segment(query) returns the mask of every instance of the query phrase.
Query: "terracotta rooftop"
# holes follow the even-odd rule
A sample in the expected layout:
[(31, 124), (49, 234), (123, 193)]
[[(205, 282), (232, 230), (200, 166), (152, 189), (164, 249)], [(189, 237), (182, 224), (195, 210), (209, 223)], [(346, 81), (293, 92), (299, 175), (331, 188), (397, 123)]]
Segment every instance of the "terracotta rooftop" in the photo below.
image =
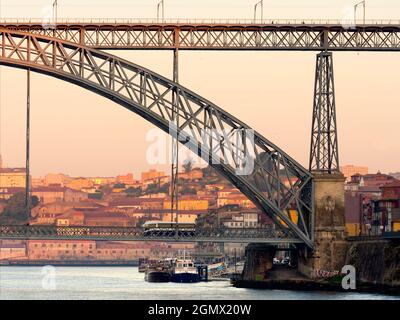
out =
[(55, 186), (49, 186), (45, 187), (36, 187), (32, 189), (32, 192), (65, 192), (66, 188), (65, 187)]
[(387, 184), (386, 184), (380, 188), (389, 188), (396, 187), (400, 187), (400, 180), (396, 180), (396, 181), (391, 182)]
[(128, 206), (141, 205), (142, 203), (157, 202), (162, 202), (165, 200), (162, 198), (143, 198), (125, 197), (120, 197), (122, 198), (118, 198), (111, 201), (109, 205), (112, 206)]

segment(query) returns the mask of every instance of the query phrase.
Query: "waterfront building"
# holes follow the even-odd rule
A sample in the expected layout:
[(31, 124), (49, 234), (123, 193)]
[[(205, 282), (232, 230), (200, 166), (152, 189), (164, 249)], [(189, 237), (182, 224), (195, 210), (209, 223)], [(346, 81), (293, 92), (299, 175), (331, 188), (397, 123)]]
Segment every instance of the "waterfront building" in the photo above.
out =
[[(197, 211), (189, 210), (179, 210), (178, 213), (178, 222), (183, 223), (195, 223), (199, 215), (208, 211), (206, 210), (201, 210)], [(162, 219), (162, 221), (167, 222), (176, 221), (176, 214), (175, 212), (171, 213), (170, 211), (166, 210), (165, 210), (161, 213)]]
[(93, 185), (97, 186), (101, 186), (113, 184), (117, 182), (117, 179), (114, 177), (90, 177), (92, 178), (88, 178), (93, 184)]
[(50, 186), (41, 187), (33, 188), (32, 191), (32, 196), (36, 196), (39, 200), (41, 204), (45, 204), (60, 201), (64, 201), (64, 196), (66, 189), (66, 188), (59, 185), (52, 185)]
[(80, 260), (87, 259), (95, 255), (96, 246), (96, 242), (94, 241), (70, 240), (66, 241), (56, 240), (27, 240), (27, 251), (29, 260)]
[[(179, 197), (178, 206), (178, 210), (207, 210), (209, 207), (209, 202), (207, 199), (203, 199), (197, 196), (185, 195), (186, 196), (181, 196)], [(171, 208), (171, 201), (172, 200), (168, 199), (164, 201), (164, 206), (162, 207), (166, 210)], [(174, 205), (173, 209), (176, 209), (176, 204), (174, 201)]]
[(63, 174), (53, 174), (51, 173), (44, 176), (43, 183), (45, 186), (56, 185), (65, 186), (72, 178), (67, 175)]
[(94, 187), (94, 182), (89, 178), (74, 178), (65, 185), (68, 187), (68, 188), (76, 190), (89, 189)]
[(134, 226), (136, 223), (128, 216), (124, 214), (115, 213), (111, 212), (97, 211), (84, 211), (84, 224), (87, 226), (94, 226), (119, 227), (123, 227)]
[(188, 172), (182, 172), (178, 173), (178, 177), (179, 179), (188, 180), (198, 180), (203, 178), (203, 171), (199, 168), (195, 168)]
[(122, 183), (126, 185), (132, 185), (136, 183), (136, 179), (135, 181), (134, 176), (132, 173), (129, 173), (125, 175), (119, 175), (116, 177), (116, 181), (119, 183)]
[(25, 242), (17, 240), (17, 241), (4, 240), (0, 240), (0, 261), (3, 260), (16, 260), (25, 259), (27, 254), (27, 251)]
[(3, 200), (8, 200), (14, 195), (18, 193), (25, 192), (25, 188), (21, 187), (1, 187), (0, 190), (0, 199)]
[(165, 176), (165, 172), (161, 171), (157, 171), (156, 169), (150, 169), (150, 170), (146, 172), (142, 172), (141, 175), (141, 181), (144, 182), (144, 181), (159, 178)]
[(129, 197), (120, 197), (110, 201), (109, 206), (111, 207), (115, 207), (121, 209), (139, 209), (144, 210), (148, 209), (159, 210), (163, 208), (164, 200), (164, 198), (145, 198), (139, 197), (141, 198)]
[(55, 224), (58, 226), (80, 226), (85, 225), (85, 216), (83, 212), (82, 211), (78, 211), (74, 209), (71, 209), (66, 212), (57, 216), (55, 219)]
[(64, 201), (67, 202), (81, 202), (87, 200), (88, 200), (88, 193), (86, 192), (81, 191), (67, 188), (66, 189), (64, 193)]
[(24, 168), (0, 168), (0, 188), (25, 188), (26, 184), (26, 169)]

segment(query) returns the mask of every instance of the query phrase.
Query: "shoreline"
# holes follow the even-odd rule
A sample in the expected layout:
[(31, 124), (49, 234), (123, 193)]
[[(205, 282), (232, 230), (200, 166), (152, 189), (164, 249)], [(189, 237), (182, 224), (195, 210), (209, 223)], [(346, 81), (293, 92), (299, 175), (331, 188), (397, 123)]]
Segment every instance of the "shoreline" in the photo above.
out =
[(400, 296), (400, 286), (393, 286), (381, 284), (376, 284), (357, 281), (356, 289), (352, 290), (346, 290), (342, 288), (341, 284), (337, 283), (332, 283), (325, 281), (317, 281), (309, 279), (299, 280), (266, 280), (262, 281), (240, 280), (233, 280), (230, 281), (235, 288), (243, 288), (265, 290), (280, 290), (303, 291), (324, 291), (350, 293), (370, 293), (383, 294), (395, 296)]
[(113, 261), (109, 260), (101, 261), (71, 260), (72, 261), (56, 260), (28, 260), (22, 261), (9, 261), (5, 262), (0, 260), (0, 266), (17, 266), (15, 267), (24, 266), (46, 266), (46, 265), (71, 267), (75, 266), (79, 267), (86, 266), (95, 266), (99, 267), (103, 266), (110, 267), (114, 267), (112, 266), (119, 267), (123, 266), (130, 267), (139, 267), (139, 260), (126, 261), (120, 260), (122, 261)]

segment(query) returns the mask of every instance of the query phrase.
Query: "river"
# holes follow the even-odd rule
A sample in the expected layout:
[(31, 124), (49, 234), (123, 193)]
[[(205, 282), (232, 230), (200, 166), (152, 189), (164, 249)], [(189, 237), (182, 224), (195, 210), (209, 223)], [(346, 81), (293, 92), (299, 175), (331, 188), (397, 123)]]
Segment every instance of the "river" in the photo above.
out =
[(34, 267), (0, 266), (0, 300), (39, 299), (75, 300), (96, 299), (104, 299), (113, 300), (128, 299), (132, 300), (137, 299), (151, 300), (168, 299), (222, 299), (245, 300), (252, 299), (256, 300), (291, 299), (295, 300), (318, 299), (399, 299), (399, 297), (375, 294), (320, 292), (310, 292), (275, 290), (240, 289), (232, 287), (228, 281), (203, 282), (194, 284), (160, 283), (148, 283), (144, 281), (144, 274), (139, 272), (137, 267), (48, 267), (44, 269), (40, 267)]

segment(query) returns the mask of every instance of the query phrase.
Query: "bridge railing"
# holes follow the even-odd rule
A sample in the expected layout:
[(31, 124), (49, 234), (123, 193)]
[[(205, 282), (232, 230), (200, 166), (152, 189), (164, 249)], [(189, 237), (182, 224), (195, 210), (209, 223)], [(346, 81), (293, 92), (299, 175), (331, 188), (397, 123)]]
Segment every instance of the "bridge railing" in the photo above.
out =
[(197, 228), (191, 231), (182, 229), (172, 230), (154, 230), (149, 232), (140, 227), (117, 227), (95, 226), (58, 226), (36, 225), (31, 226), (17, 225), (0, 225), (0, 239), (41, 239), (64, 240), (68, 239), (93, 240), (158, 240), (162, 241), (166, 240), (171, 241), (177, 240), (182, 241), (194, 241), (199, 240), (204, 241), (238, 239), (244, 240), (248, 239), (250, 243), (252, 239), (269, 239), (286, 240), (289, 242), (295, 242), (298, 240), (292, 236), (289, 231), (281, 230), (277, 230), (272, 226), (265, 228)]
[[(304, 25), (360, 25), (400, 25), (400, 19), (370, 19), (366, 20), (342, 19), (343, 20), (335, 19), (259, 19), (214, 19), (202, 18), (190, 19), (174, 18), (166, 19), (144, 18), (68, 18), (57, 19), (56, 24), (213, 24), (236, 25)], [(0, 18), (0, 24), (41, 24), (56, 23), (53, 20), (40, 18)]]

